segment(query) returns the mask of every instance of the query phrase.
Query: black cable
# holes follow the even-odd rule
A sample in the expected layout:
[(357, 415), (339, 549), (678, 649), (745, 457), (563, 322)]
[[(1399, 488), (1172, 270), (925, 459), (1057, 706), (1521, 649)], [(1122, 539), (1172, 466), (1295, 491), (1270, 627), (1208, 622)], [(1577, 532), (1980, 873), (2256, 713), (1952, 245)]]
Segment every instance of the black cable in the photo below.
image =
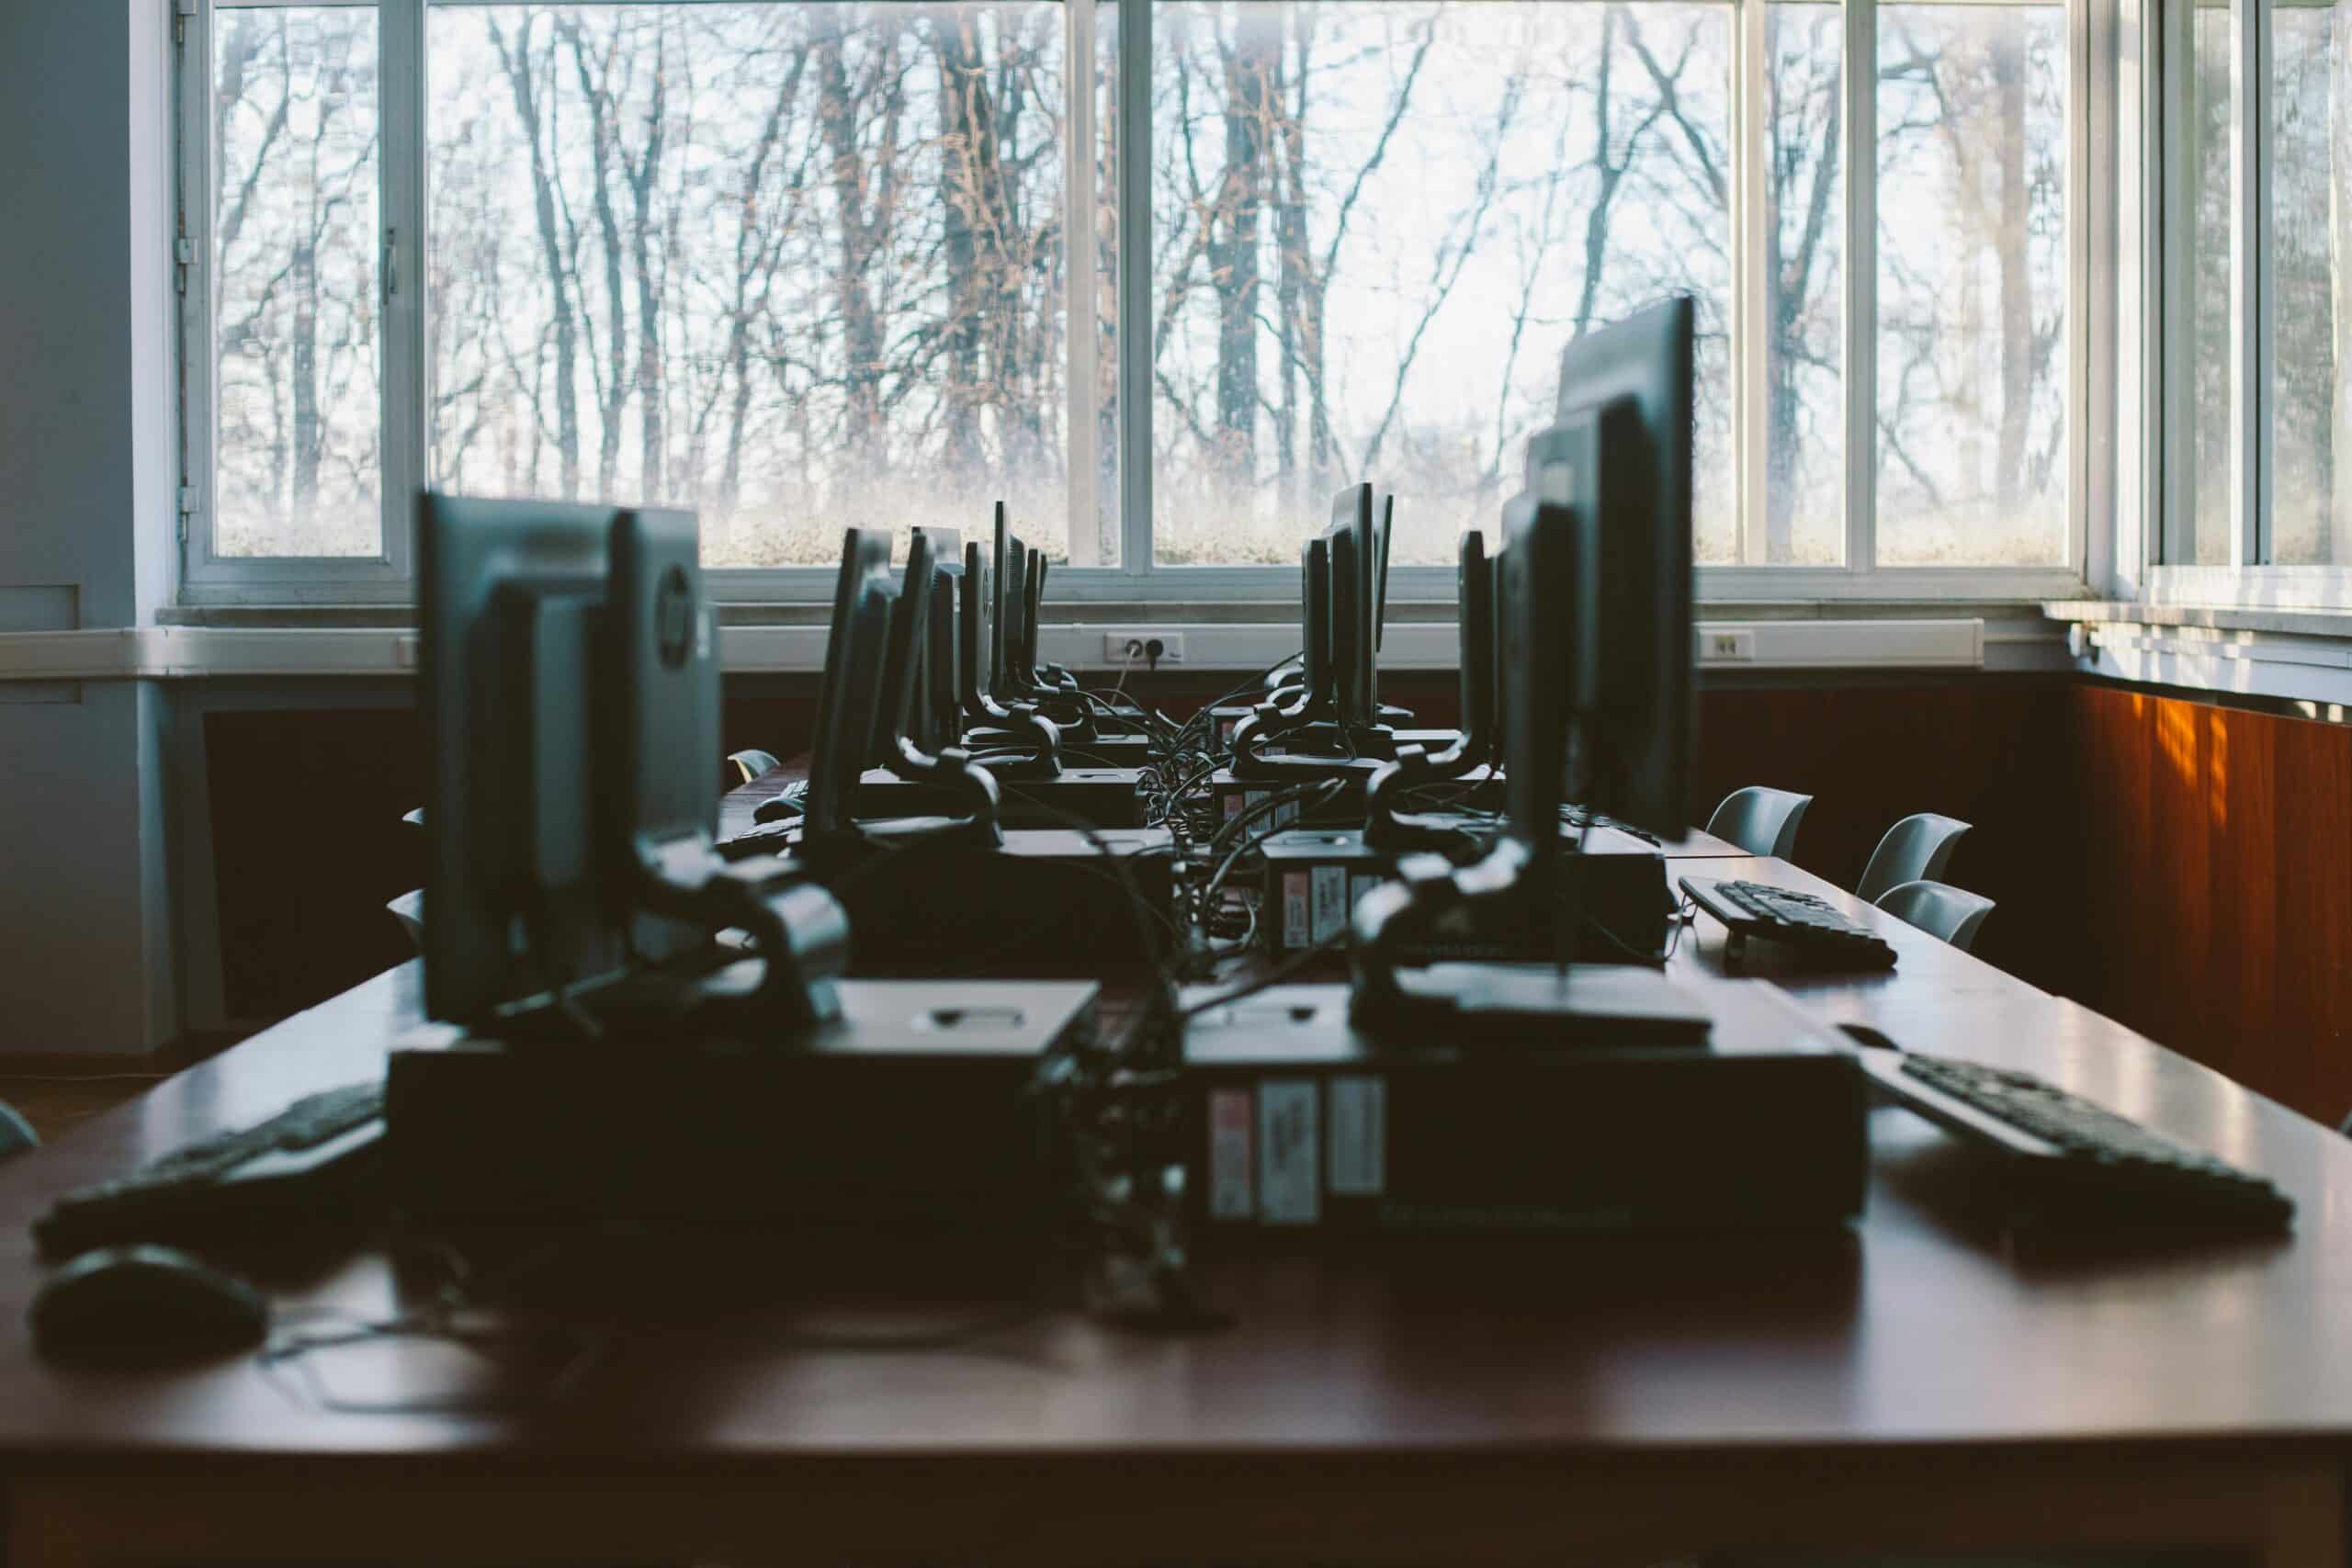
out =
[(1258, 993), (1283, 982), (1316, 958), (1344, 942), (1349, 935), (1348, 929), (1344, 928), (1298, 952), (1263, 974), (1213, 997), (1202, 999), (1180, 1010), (1178, 1018), (1184, 1021)]

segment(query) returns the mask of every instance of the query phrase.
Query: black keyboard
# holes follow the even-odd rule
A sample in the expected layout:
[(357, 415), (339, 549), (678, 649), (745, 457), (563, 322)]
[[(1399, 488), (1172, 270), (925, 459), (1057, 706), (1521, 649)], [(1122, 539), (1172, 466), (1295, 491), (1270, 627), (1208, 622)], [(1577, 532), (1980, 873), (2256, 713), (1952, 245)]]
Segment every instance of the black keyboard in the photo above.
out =
[(313, 1094), (253, 1127), (226, 1132), (161, 1156), (131, 1175), (75, 1190), (57, 1200), (32, 1227), (43, 1256), (65, 1256), (95, 1247), (136, 1242), (200, 1242), (215, 1236), (232, 1236), (258, 1222), (331, 1217), (349, 1211), (348, 1200), (364, 1176), (382, 1132), (383, 1088), (380, 1080)]
[(1725, 956), (1736, 962), (1750, 938), (1778, 943), (1804, 966), (1830, 971), (1881, 970), (1895, 965), (1896, 950), (1820, 898), (1797, 891), (1764, 884), (1686, 876), (1679, 882), (1686, 896), (1727, 928), (1731, 937)]
[(1864, 1050), (1860, 1060), (1888, 1096), (1973, 1144), (2000, 1154), (2009, 1169), (2011, 1220), (2022, 1227), (2104, 1232), (2114, 1229), (2270, 1233), (2286, 1227), (2295, 1205), (2269, 1181), (2156, 1134), (2129, 1119), (2030, 1074), (1938, 1056)]
[(801, 838), (803, 820), (798, 815), (760, 823), (734, 836), (718, 840), (714, 848), (724, 860), (734, 861), (763, 854), (782, 853), (797, 846)]

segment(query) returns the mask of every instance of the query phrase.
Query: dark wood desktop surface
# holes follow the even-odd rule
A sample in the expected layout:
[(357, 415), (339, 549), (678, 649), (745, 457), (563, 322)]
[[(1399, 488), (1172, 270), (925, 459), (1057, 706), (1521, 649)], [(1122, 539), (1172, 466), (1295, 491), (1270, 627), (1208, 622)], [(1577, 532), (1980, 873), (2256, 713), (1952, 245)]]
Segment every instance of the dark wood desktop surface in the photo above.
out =
[[(1775, 861), (1736, 858), (1706, 868), (1833, 896), (1902, 951), (1891, 976), (1787, 983), (1825, 1017), (1871, 1021), (1908, 1046), (2027, 1066), (2278, 1181), (2301, 1206), (2291, 1240), (2131, 1256), (2013, 1257), (1966, 1216), (1967, 1159), (1938, 1132), (1892, 1108), (1873, 1112), (1870, 1211), (1850, 1235), (1589, 1239), (1464, 1250), (1430, 1265), (1228, 1255), (1205, 1269), (1229, 1328), (1173, 1337), (1116, 1330), (1058, 1309), (938, 1350), (819, 1348), (797, 1331), (986, 1314), (986, 1295), (916, 1308), (829, 1290), (718, 1317), (692, 1307), (630, 1319), (612, 1356), (559, 1401), (510, 1415), (334, 1415), (249, 1356), (166, 1373), (74, 1371), (33, 1356), (23, 1313), (43, 1274), (26, 1228), (50, 1197), (379, 1068), (387, 1042), (415, 1021), (419, 967), (409, 964), (235, 1047), (0, 1171), (0, 1456), (10, 1564), (408, 1558), (666, 1561), (759, 1559), (1091, 1562), (1510, 1560), (1741, 1545), (2248, 1544), (2267, 1562), (2342, 1562), (2342, 1472), (2352, 1437), (2352, 1144), (2081, 1007), (2035, 990)], [(279, 1298), (381, 1314), (395, 1299), (384, 1256), (345, 1258)], [(1702, 917), (1675, 964), (1719, 969), (1723, 932)]]

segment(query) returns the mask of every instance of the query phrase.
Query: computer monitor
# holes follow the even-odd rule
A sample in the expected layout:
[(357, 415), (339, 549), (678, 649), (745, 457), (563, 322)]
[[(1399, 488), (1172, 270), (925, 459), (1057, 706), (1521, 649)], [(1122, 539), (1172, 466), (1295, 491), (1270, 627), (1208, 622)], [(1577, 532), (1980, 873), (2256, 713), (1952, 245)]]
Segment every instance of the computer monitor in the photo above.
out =
[(695, 519), (679, 512), (462, 499), (426, 492), (418, 506), (421, 694), (428, 756), (425, 1010), (435, 1019), (525, 1033), (549, 1026), (569, 1036), (598, 1032), (595, 1016), (629, 1017), (620, 998), (658, 998), (664, 1016), (678, 1017), (721, 928), (751, 930), (767, 969), (757, 988), (718, 1008), (759, 1030), (806, 1024), (839, 1012), (830, 981), (846, 950), (840, 907), (821, 893), (802, 897), (755, 867), (730, 867), (716, 852), (720, 718), (715, 626), (703, 594)]
[(1008, 638), (1015, 621), (1006, 602), (1011, 574), (1012, 544), (1005, 503), (1000, 500), (994, 504), (992, 536), (984, 583), (987, 592), (988, 661), (985, 673), (985, 687), (1001, 701), (1018, 696), (1018, 690), (1010, 680)]
[[(1683, 296), (1582, 339), (1565, 355), (1560, 419), (1530, 446), (1530, 488), (1506, 507), (1502, 658), (1509, 716), (1506, 736), (1506, 829), (1486, 859), (1434, 884), (1385, 884), (1356, 907), (1357, 1011), (1366, 1019), (1394, 1016), (1397, 934), (1442, 908), (1487, 907), (1507, 926), (1558, 906), (1559, 809), (1569, 795), (1571, 745), (1581, 764), (1585, 804), (1663, 834), (1684, 831), (1690, 747), (1691, 305)], [(1566, 990), (1525, 1009), (1563, 1017), (1576, 1009)], [(1580, 923), (1572, 916), (1553, 921), (1561, 942), (1572, 943)]]
[(1389, 567), (1396, 496), (1392, 492), (1383, 492), (1375, 514), (1374, 537), (1377, 578), (1374, 601), (1374, 650), (1376, 654), (1384, 646)]
[(1342, 490), (1335, 496), (1325, 536), (1331, 542), (1333, 580), (1331, 637), (1338, 717), (1341, 725), (1361, 728), (1377, 723), (1375, 646), (1379, 624), (1380, 542), (1374, 526), (1374, 499), (1372, 486), (1366, 482)]
[(805, 814), (806, 830), (812, 835), (838, 834), (853, 828), (851, 806), (859, 779), (870, 761), (882, 689), (881, 670), (891, 609), (881, 590), (888, 581), (888, 536), (876, 530), (845, 529), (829, 632)]
[(428, 770), (425, 813), (428, 844), (424, 937), (426, 1011), (433, 1018), (469, 1023), (514, 998), (578, 983), (618, 969), (624, 961), (624, 935), (607, 917), (598, 852), (595, 797), (583, 783), (595, 775), (595, 747), (584, 674), (597, 660), (597, 621), (606, 595), (615, 508), (462, 499), (426, 493), (419, 502), (420, 688)]
[(1418, 818), (1403, 810), (1410, 791), (1428, 783), (1458, 778), (1493, 759), (1495, 743), (1494, 727), (1496, 631), (1494, 561), (1487, 556), (1483, 535), (1466, 531), (1459, 540), (1457, 571), (1460, 730), (1454, 744), (1433, 753), (1417, 746), (1399, 747), (1397, 757), (1373, 774), (1367, 784), (1366, 841), (1387, 849), (1458, 840), (1462, 831), (1459, 818)]
[(964, 572), (964, 549), (959, 530), (924, 527), (914, 531), (930, 541), (934, 584), (931, 596), (929, 624), (922, 665), (922, 695), (920, 706), (921, 738), (924, 750), (935, 751), (956, 745), (961, 735), (961, 653), (957, 621)]
[(1591, 717), (1581, 738), (1589, 761), (1589, 805), (1653, 832), (1679, 836), (1689, 827), (1692, 734), (1692, 483), (1694, 306), (1683, 294), (1577, 340), (1564, 351), (1557, 408), (1562, 424), (1590, 419), (1606, 423), (1600, 463), (1586, 468), (1576, 503), (1595, 520), (1589, 557), (1596, 578), (1593, 607)]
[(1041, 547), (1027, 550), (1023, 622), (1023, 640), (1021, 665), (1021, 673), (1034, 684), (1044, 687), (1048, 685), (1041, 653), (1041, 625), (1045, 585), (1048, 569), (1045, 552)]

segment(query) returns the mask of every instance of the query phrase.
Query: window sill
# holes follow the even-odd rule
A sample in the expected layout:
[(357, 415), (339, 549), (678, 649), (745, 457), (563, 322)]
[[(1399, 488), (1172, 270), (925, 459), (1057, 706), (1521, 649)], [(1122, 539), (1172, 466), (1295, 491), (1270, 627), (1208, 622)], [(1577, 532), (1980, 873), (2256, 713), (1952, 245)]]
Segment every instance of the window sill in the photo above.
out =
[[(414, 673), (417, 634), (405, 609), (311, 606), (175, 610), (154, 627), (0, 635), (0, 681), (402, 679)], [(2032, 601), (1875, 604), (1845, 602), (1708, 603), (1701, 608), (1702, 665), (1711, 671), (1766, 671), (2053, 670), (2067, 667), (2061, 632)], [(1077, 668), (1102, 671), (1117, 666), (1113, 637), (1180, 632), (1187, 638), (1183, 670), (1254, 671), (1295, 650), (1295, 624), (1275, 605), (1053, 605), (1041, 639), (1044, 657)], [(739, 674), (800, 674), (820, 670), (826, 633), (815, 606), (724, 605), (722, 611), (724, 668)], [(1456, 639), (1450, 604), (1394, 604), (1382, 665), (1396, 671), (1449, 671), (1456, 664)]]
[(2070, 663), (2075, 670), (2114, 680), (2299, 704), (2313, 717), (2339, 716), (2352, 703), (2352, 611), (2110, 602), (2063, 602), (2042, 607), (2053, 624), (2065, 623)]

